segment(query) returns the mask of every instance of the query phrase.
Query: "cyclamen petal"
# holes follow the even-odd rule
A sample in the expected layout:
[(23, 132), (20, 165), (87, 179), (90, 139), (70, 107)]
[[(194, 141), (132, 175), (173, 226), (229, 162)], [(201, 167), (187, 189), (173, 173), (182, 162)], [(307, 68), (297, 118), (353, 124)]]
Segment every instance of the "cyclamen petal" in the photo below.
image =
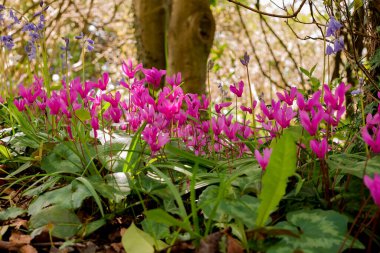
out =
[(326, 138), (325, 138), (321, 140), (323, 141), (318, 142), (320, 141), (316, 140), (311, 140), (310, 143), (311, 150), (316, 154), (319, 159), (324, 159), (325, 156), (328, 150), (328, 143)]
[(256, 149), (254, 153), (257, 160), (259, 164), (263, 171), (264, 170), (265, 170), (269, 162), (270, 157), (272, 152), (272, 149), (268, 148), (265, 148), (263, 151), (263, 155)]
[(233, 103), (231, 102), (223, 102), (225, 103), (215, 104), (214, 108), (215, 106), (215, 111), (218, 113), (220, 113), (222, 108), (228, 107)]
[(238, 87), (237, 88), (236, 84), (230, 85), (230, 91), (236, 95), (237, 97), (241, 97), (243, 92), (244, 87), (244, 83), (245, 82), (241, 81), (238, 83)]
[(370, 191), (370, 192), (375, 204), (380, 208), (380, 174), (379, 176), (376, 172), (374, 175), (374, 179), (373, 179), (366, 175), (364, 177), (364, 183), (366, 186)]

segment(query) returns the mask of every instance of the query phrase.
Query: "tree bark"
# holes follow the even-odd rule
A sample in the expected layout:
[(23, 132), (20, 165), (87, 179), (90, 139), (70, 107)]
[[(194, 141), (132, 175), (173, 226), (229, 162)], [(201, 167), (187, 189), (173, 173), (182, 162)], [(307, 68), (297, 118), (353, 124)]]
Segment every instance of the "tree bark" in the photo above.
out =
[(170, 74), (181, 72), (184, 83), (182, 87), (185, 92), (196, 93), (200, 94), (205, 92), (205, 86), (207, 70), (207, 60), (210, 52), (214, 37), (215, 29), (215, 22), (210, 7), (209, 0), (193, 0), (189, 1), (181, 0), (172, 0), (170, 19), (168, 30), (168, 69)]
[(137, 54), (138, 60), (143, 63), (144, 67), (149, 68), (154, 67), (160, 69), (166, 69), (165, 42), (165, 36), (166, 22), (168, 13), (167, 8), (167, 0), (133, 0), (134, 16), (134, 24), (136, 40)]

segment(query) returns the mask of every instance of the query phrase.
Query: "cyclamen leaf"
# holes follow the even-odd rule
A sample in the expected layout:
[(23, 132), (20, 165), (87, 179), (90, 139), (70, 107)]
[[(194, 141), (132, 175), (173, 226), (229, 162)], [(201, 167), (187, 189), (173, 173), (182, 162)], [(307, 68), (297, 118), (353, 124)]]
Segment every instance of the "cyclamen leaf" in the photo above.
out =
[(258, 210), (258, 215), (256, 221), (256, 225), (260, 227), (264, 226), (269, 217), (271, 212), (275, 210), (282, 198), (285, 194), (288, 178), (294, 174), (296, 170), (297, 150), (296, 141), (300, 135), (300, 128), (296, 127), (285, 129), (282, 136), (276, 141), (275, 139), (271, 144), (272, 152), (269, 163), (262, 180), (262, 189), (259, 195), (260, 203)]
[(65, 208), (61, 206), (52, 206), (47, 208), (46, 208), (37, 214), (33, 215), (30, 220), (30, 227), (33, 229), (38, 229), (46, 226), (51, 229), (52, 236), (54, 236), (62, 239), (71, 237), (75, 235), (79, 231), (81, 224), (80, 220), (72, 210)]
[[(274, 227), (282, 229), (287, 229), (300, 236), (297, 238), (286, 236), (278, 236), (282, 238), (280, 242), (269, 248), (268, 253), (289, 252), (293, 252), (298, 251), (308, 253), (331, 252), (338, 252), (343, 242), (345, 241), (345, 245), (341, 248), (342, 252), (351, 246), (352, 238), (345, 239), (346, 236), (348, 219), (347, 217), (332, 210), (327, 211), (316, 209), (317, 210), (296, 211), (287, 214), (287, 222), (280, 222)], [(360, 242), (356, 240), (352, 248), (364, 248)]]
[(164, 242), (155, 240), (148, 234), (138, 228), (132, 223), (122, 237), (122, 244), (126, 252), (131, 253), (154, 253), (155, 249), (160, 250), (161, 250), (167, 247), (167, 246)]
[(9, 219), (13, 219), (22, 214), (26, 212), (27, 211), (23, 209), (18, 207), (10, 207), (0, 212), (0, 221), (4, 221)]

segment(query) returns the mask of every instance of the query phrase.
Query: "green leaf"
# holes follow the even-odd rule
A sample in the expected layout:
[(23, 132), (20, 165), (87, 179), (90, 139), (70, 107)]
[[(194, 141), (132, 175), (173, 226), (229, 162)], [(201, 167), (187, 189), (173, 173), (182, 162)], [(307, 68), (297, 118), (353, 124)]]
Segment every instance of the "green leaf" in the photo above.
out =
[(0, 212), (0, 221), (4, 221), (9, 219), (13, 219), (22, 214), (26, 212), (27, 211), (23, 209), (18, 207), (10, 207)]
[(375, 173), (380, 174), (380, 156), (375, 156), (367, 160), (365, 154), (362, 155), (358, 154), (347, 154), (341, 153), (343, 154), (337, 154), (329, 156), (329, 157), (326, 161), (333, 173), (339, 172), (344, 175), (345, 174), (350, 174), (355, 176), (359, 178), (363, 178), (363, 173), (365, 169), (366, 174), (372, 177)]
[(159, 223), (156, 221), (146, 218), (141, 223), (143, 230), (145, 231), (154, 237), (154, 239), (162, 239), (167, 237), (171, 235), (170, 234), (169, 226), (165, 224)]
[(192, 152), (185, 151), (172, 145), (169, 144), (165, 146), (165, 151), (167, 151), (169, 156), (169, 154), (174, 156), (186, 159), (194, 163), (194, 164), (198, 164), (199, 166), (203, 166), (209, 168), (214, 168), (217, 164), (218, 161), (213, 160), (204, 158), (200, 157), (202, 156), (197, 156)]
[(300, 66), (300, 71), (308, 77), (310, 78), (311, 77), (311, 73), (307, 70), (301, 67)]
[(165, 211), (161, 209), (154, 209), (144, 212), (148, 219), (149, 219), (157, 222), (163, 224), (170, 226), (175, 226), (183, 229), (191, 233), (193, 233), (192, 228), (189, 224), (188, 222), (181, 221), (175, 218)]
[(52, 206), (42, 210), (42, 211), (32, 216), (30, 220), (30, 227), (33, 229), (38, 229), (47, 226), (48, 229), (51, 229), (51, 234), (56, 237), (64, 239), (76, 235), (80, 228), (81, 224), (80, 220), (72, 210), (65, 208), (61, 206)]
[(40, 196), (29, 205), (28, 211), (29, 215), (35, 215), (42, 211), (42, 209), (48, 206), (53, 205), (58, 205), (64, 208), (71, 209), (75, 209), (79, 208), (84, 200), (92, 195), (84, 185), (74, 181), (72, 183), (64, 187), (50, 191)]
[[(327, 211), (316, 209), (317, 210), (296, 211), (287, 214), (287, 222), (281, 222), (276, 225), (275, 228), (286, 229), (291, 231), (295, 234), (299, 234), (299, 238), (284, 236), (278, 236), (282, 239), (280, 242), (269, 248), (268, 253), (288, 252), (294, 252), (298, 251), (308, 253), (331, 252), (338, 252), (342, 244), (345, 240), (347, 229), (348, 217), (331, 210)], [(350, 237), (342, 248), (342, 252), (350, 246), (352, 239)], [(359, 248), (363, 249), (365, 247), (358, 241), (354, 244), (354, 248)]]
[(123, 167), (123, 171), (124, 173), (129, 172), (134, 172), (136, 165), (141, 157), (141, 151), (137, 150), (138, 145), (141, 139), (141, 133), (144, 129), (146, 127), (146, 123), (145, 121), (136, 132), (133, 137), (131, 143), (129, 147), (128, 153)]
[(354, 0), (354, 12), (358, 9), (363, 6), (364, 3), (363, 0)]
[(4, 145), (0, 145), (0, 153), (3, 157), (7, 159), (11, 159), (12, 157), (12, 156), (8, 149)]
[(72, 149), (68, 146), (72, 144), (64, 142), (59, 144), (53, 149), (51, 153), (43, 158), (41, 164), (41, 168), (48, 173), (54, 173), (58, 172), (63, 173), (79, 173), (83, 170), (81, 160), (79, 156), (71, 150)]
[(101, 200), (95, 189), (96, 185), (93, 185), (87, 178), (83, 177), (80, 177), (76, 179), (76, 180), (82, 183), (87, 189), (90, 193), (97, 205), (102, 216), (103, 218), (104, 216), (104, 212)]
[(88, 236), (106, 224), (106, 220), (104, 218), (94, 221), (91, 222), (83, 226), (83, 232), (85, 232), (81, 234), (85, 234), (83, 235)]
[(132, 223), (122, 237), (122, 244), (126, 252), (131, 253), (154, 253), (156, 249), (157, 250), (159, 251), (166, 248), (168, 246), (164, 242), (155, 240), (148, 234), (138, 228)]
[(75, 111), (75, 115), (83, 122), (87, 120), (90, 120), (91, 119), (91, 115), (89, 111), (85, 109), (81, 108), (82, 109), (79, 109)]
[(215, 221), (222, 223), (229, 223), (233, 219), (238, 221), (242, 221), (249, 229), (254, 228), (257, 215), (257, 211), (259, 204), (258, 199), (252, 196), (246, 195), (240, 196), (240, 193), (234, 188), (233, 188), (225, 193), (213, 215), (212, 213), (217, 203), (215, 201), (218, 197), (220, 187), (213, 185), (206, 188), (202, 193), (199, 198), (199, 204), (205, 216)]
[(269, 217), (271, 212), (277, 209), (278, 204), (284, 195), (286, 189), (288, 178), (294, 174), (296, 170), (297, 152), (296, 140), (301, 136), (300, 129), (299, 127), (291, 127), (293, 128), (285, 129), (283, 135), (277, 140), (273, 140), (271, 144), (272, 152), (269, 163), (264, 174), (262, 181), (262, 190), (259, 195), (260, 203), (256, 224), (259, 227), (264, 226)]

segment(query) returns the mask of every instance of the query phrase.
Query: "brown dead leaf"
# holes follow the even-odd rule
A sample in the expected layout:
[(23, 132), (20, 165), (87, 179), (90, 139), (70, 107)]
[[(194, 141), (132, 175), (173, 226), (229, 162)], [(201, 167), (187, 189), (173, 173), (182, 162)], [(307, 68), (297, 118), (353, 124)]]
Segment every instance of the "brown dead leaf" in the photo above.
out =
[(17, 231), (13, 231), (9, 239), (9, 242), (19, 244), (30, 244), (30, 243), (32, 239), (30, 235), (25, 235)]
[(20, 227), (26, 228), (27, 230), (28, 226), (28, 221), (23, 219), (18, 218), (14, 220), (13, 220), (11, 224), (9, 225), (11, 226), (18, 230), (20, 229)]
[(229, 235), (227, 235), (227, 253), (244, 253), (244, 249), (238, 240)]
[(210, 234), (210, 235), (201, 240), (199, 248), (197, 252), (200, 253), (215, 253), (219, 252), (219, 242), (222, 237), (224, 233), (221, 231)]
[(21, 247), (18, 252), (21, 253), (38, 253), (38, 252), (33, 246), (29, 245), (25, 245)]
[(115, 250), (114, 251), (118, 253), (123, 252), (123, 248), (124, 250), (122, 243), (111, 243), (111, 247)]

